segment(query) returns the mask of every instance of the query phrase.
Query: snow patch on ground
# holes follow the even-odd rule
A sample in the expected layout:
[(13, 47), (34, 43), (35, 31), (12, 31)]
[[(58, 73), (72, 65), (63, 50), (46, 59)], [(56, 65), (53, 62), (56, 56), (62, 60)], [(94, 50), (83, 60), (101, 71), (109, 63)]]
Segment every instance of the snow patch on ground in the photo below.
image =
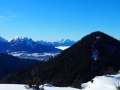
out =
[(26, 85), (13, 84), (0, 84), (0, 90), (34, 90), (32, 89), (26, 89), (24, 86)]
[[(32, 89), (26, 89), (25, 85), (15, 84), (0, 84), (0, 90), (35, 90), (31, 88)], [(45, 85), (44, 88), (46, 90), (81, 90), (79, 89), (67, 87), (52, 87)]]
[(84, 88), (81, 90), (116, 90), (115, 84), (117, 87), (119, 83), (120, 86), (120, 74), (117, 75), (113, 75), (101, 76), (97, 76), (93, 79), (93, 83), (90, 81), (86, 83), (83, 83), (81, 86)]
[(96, 36), (96, 39), (99, 39), (100, 37), (101, 36)]

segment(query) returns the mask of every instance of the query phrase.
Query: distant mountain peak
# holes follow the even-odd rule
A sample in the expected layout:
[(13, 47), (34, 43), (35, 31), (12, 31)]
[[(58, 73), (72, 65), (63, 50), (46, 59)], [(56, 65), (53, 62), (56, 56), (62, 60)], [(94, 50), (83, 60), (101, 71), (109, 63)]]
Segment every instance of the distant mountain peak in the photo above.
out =
[(75, 40), (65, 39), (60, 39), (58, 40), (53, 41), (51, 42), (56, 42), (63, 43), (67, 41), (68, 42), (69, 41), (73, 41)]
[[(27, 37), (16, 36), (13, 39), (9, 40), (10, 43), (13, 43), (12, 45), (14, 46), (14, 45), (19, 45), (20, 43), (26, 43), (26, 45), (28, 45), (29, 47), (35, 48), (37, 46), (37, 43), (34, 42), (31, 38), (27, 38)], [(13, 45), (13, 44), (15, 44)]]
[(51, 46), (48, 46), (40, 44), (37, 43), (30, 38), (27, 37), (15, 36), (13, 39), (9, 40), (9, 45), (10, 45), (9, 49), (6, 49), (10, 51), (9, 52), (23, 51), (30, 52), (35, 52), (33, 53), (38, 52), (36, 53), (41, 52), (39, 53), (44, 52), (60, 52), (61, 50)]
[(19, 36), (16, 36), (12, 39), (16, 40), (17, 39), (22, 39), (24, 37)]
[(54, 41), (49, 42), (51, 41), (47, 42), (49, 41), (44, 41), (42, 40), (36, 41), (38, 44), (49, 45), (56, 47), (61, 46), (72, 46), (76, 41), (68, 39), (62, 39)]
[(9, 42), (18, 40), (27, 41), (29, 40), (34, 41), (30, 38), (24, 37), (19, 36), (15, 36), (14, 38), (9, 40)]

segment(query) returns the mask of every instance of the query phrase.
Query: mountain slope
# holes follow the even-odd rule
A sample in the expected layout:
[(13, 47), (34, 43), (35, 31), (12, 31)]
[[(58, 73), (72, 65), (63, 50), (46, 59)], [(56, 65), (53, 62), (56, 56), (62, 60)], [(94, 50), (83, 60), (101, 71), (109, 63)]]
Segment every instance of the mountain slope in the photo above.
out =
[(10, 45), (8, 42), (0, 42), (0, 48), (1, 46), (0, 51), (1, 52), (6, 52), (8, 49), (9, 51)]
[(0, 42), (8, 42), (8, 41), (1, 37), (0, 38)]
[(0, 37), (0, 45), (1, 49), (0, 47), (0, 52), (6, 52), (6, 50), (8, 50), (10, 46), (10, 45), (7, 40), (3, 39), (5, 38)]
[[(40, 77), (42, 83), (51, 83), (51, 81), (53, 85), (60, 86), (71, 86), (80, 87), (80, 84), (84, 82), (86, 82), (90, 80), (96, 76), (108, 74), (115, 74), (120, 68), (120, 64), (119, 66), (120, 60), (120, 42), (112, 37), (108, 35), (98, 31), (99, 32), (94, 32), (84, 37), (75, 44), (69, 48), (64, 51), (60, 54), (59, 55), (52, 58), (47, 61), (41, 62), (31, 67), (25, 68), (18, 71), (14, 73), (10, 74), (3, 78), (2, 78), (0, 82), (3, 83), (26, 83), (26, 81), (34, 76), (36, 76)], [(16, 79), (19, 75), (21, 79), (16, 81)], [(34, 74), (31, 73), (35, 72), (34, 73)]]
[(0, 53), (0, 78), (7, 74), (17, 70), (21, 68), (22, 68), (35, 64), (39, 62), (40, 61), (35, 60), (25, 59), (20, 59), (16, 57), (14, 57), (10, 55), (4, 53)]

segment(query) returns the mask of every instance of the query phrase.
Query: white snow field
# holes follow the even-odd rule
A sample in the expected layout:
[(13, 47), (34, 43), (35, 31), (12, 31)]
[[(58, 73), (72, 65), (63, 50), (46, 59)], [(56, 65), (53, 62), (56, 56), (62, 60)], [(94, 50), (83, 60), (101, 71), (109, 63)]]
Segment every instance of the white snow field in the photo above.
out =
[[(44, 87), (45, 90), (117, 90), (116, 87), (119, 86), (120, 86), (120, 74), (116, 74), (118, 75), (112, 75), (100, 76), (96, 76), (93, 80), (93, 82), (90, 81), (86, 83), (84, 83), (80, 86), (82, 86), (82, 89), (80, 89), (69, 87), (56, 87), (49, 84), (45, 84)], [(0, 84), (0, 90), (35, 90), (31, 88), (32, 89), (26, 89), (25, 85), (15, 84)]]
[(117, 90), (116, 87), (119, 86), (120, 86), (120, 74), (116, 74), (118, 75), (111, 75), (101, 76), (97, 76), (93, 79), (93, 83), (90, 81), (86, 83), (83, 83), (81, 86), (84, 88), (81, 90)]
[[(32, 89), (26, 89), (25, 85), (15, 84), (0, 84), (0, 90), (35, 90), (31, 88)], [(81, 90), (79, 89), (67, 87), (60, 87), (48, 86), (44, 86), (44, 89), (47, 90)]]
[(13, 84), (0, 84), (0, 90), (32, 90), (34, 89), (26, 89), (25, 86), (26, 85)]

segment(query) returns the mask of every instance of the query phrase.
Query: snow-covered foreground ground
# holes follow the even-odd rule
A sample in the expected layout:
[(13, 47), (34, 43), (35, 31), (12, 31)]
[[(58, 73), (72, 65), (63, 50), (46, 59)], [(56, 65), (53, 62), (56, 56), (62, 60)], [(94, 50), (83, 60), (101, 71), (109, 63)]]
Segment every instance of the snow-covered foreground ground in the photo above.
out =
[(116, 87), (114, 86), (120, 86), (120, 74), (116, 74), (118, 75), (113, 75), (101, 76), (97, 76), (93, 79), (93, 83), (91, 83), (91, 81), (87, 83), (82, 84), (82, 87), (85, 88), (81, 90), (116, 90)]
[[(51, 85), (51, 86), (48, 84), (49, 85), (45, 84), (44, 89), (47, 90), (117, 90), (115, 86), (119, 86), (120, 84), (120, 74), (116, 74), (118, 75), (114, 75), (100, 76), (96, 76), (93, 80), (93, 82), (90, 81), (86, 83), (84, 83), (80, 86), (82, 86), (82, 89), (73, 88), (69, 87), (56, 87)], [(26, 85), (12, 84), (0, 84), (0, 90), (33, 90), (35, 89), (26, 89), (25, 86)]]
[[(26, 89), (25, 85), (13, 84), (0, 84), (0, 90), (35, 90), (31, 88), (32, 89)], [(44, 89), (47, 90), (80, 90), (78, 89), (67, 87), (60, 87), (62, 88), (58, 87), (45, 86)]]
[[(0, 90), (29, 90), (24, 87), (26, 85), (13, 84), (0, 84)], [(31, 90), (33, 89), (28, 89)]]

